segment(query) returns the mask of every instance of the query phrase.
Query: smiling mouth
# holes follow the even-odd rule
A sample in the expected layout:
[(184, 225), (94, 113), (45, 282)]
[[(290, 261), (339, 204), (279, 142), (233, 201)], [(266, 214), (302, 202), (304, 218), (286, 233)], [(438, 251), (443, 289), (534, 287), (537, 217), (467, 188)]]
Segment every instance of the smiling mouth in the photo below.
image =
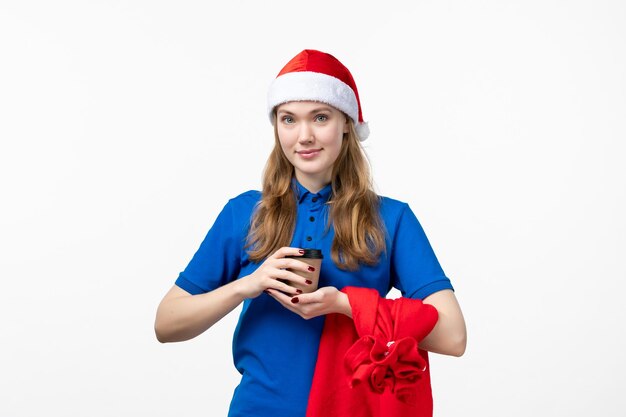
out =
[(301, 155), (307, 155), (321, 151), (323, 149), (319, 148), (321, 149), (313, 149), (307, 150), (297, 151), (295, 152)]

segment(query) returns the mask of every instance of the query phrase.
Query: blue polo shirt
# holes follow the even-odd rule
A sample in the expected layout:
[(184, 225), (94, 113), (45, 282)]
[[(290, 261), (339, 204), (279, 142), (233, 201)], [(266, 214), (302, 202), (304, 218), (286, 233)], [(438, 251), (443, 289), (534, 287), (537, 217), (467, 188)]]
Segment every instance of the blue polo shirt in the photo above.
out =
[[(234, 392), (228, 417), (304, 417), (316, 361), (319, 342), (324, 322), (324, 316), (306, 320), (286, 309), (270, 296), (263, 293), (255, 299), (245, 300), (234, 335), (233, 344), (234, 364), (243, 377)], [(330, 250), (334, 235), (333, 227), (326, 230), (328, 215), (327, 202), (331, 194), (330, 184), (314, 195), (294, 180), (298, 203), (295, 232), (290, 246), (302, 248), (321, 248), (324, 256), (321, 268), (319, 286), (333, 286), (339, 289), (348, 286), (375, 288), (384, 297), (392, 287), (399, 289), (404, 297), (422, 299), (435, 292), (453, 287), (444, 273), (419, 222), (407, 204), (390, 198), (381, 197), (380, 213), (386, 228), (386, 251), (375, 266), (361, 266), (357, 271), (345, 271), (338, 268), (331, 259)], [(252, 274), (260, 264), (250, 261), (244, 246), (254, 208), (262, 196), (259, 191), (248, 191), (228, 201), (188, 265), (176, 280), (176, 285), (194, 295), (208, 292), (235, 279)]]

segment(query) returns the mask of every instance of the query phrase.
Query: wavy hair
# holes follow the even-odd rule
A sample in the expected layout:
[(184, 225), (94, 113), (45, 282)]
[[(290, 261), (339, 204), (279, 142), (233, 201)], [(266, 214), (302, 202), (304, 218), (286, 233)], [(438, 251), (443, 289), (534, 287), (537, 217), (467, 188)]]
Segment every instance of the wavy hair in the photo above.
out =
[[(335, 234), (331, 249), (331, 258), (341, 270), (357, 270), (359, 263), (371, 265), (377, 264), (381, 253), (385, 251), (385, 228), (379, 213), (380, 199), (373, 190), (370, 168), (351, 119), (347, 117), (349, 131), (345, 133), (339, 155), (333, 166), (331, 177), (332, 192), (328, 202), (329, 208), (328, 225), (332, 224)], [(275, 145), (267, 161), (263, 175), (262, 196), (253, 215), (246, 245), (250, 259), (256, 262), (261, 262), (281, 247), (290, 245), (295, 228), (297, 204), (292, 181), (294, 174), (294, 168), (285, 155), (280, 145), (276, 123), (274, 129)]]

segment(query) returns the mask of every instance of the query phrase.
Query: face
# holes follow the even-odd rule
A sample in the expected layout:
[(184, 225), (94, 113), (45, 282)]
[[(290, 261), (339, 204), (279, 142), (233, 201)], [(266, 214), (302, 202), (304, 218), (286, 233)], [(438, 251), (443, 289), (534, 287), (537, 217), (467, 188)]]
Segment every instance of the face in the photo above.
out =
[(349, 129), (345, 115), (340, 111), (329, 105), (317, 102), (308, 101), (286, 102), (277, 107), (276, 119), (279, 142), (286, 157), (294, 167), (296, 176), (299, 182), (312, 192), (316, 192), (331, 181), (332, 168), (340, 152), (344, 135)]

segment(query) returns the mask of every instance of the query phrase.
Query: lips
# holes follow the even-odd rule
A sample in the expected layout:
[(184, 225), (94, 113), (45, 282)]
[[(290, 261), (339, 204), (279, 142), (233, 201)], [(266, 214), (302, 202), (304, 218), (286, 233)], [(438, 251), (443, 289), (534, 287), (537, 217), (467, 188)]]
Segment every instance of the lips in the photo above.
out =
[(316, 158), (319, 154), (321, 152), (322, 148), (318, 148), (320, 149), (310, 149), (302, 150), (295, 152), (303, 159), (308, 160)]
[(313, 149), (297, 151), (296, 153), (297, 153), (301, 155), (308, 155), (321, 151), (321, 147), (320, 149)]

